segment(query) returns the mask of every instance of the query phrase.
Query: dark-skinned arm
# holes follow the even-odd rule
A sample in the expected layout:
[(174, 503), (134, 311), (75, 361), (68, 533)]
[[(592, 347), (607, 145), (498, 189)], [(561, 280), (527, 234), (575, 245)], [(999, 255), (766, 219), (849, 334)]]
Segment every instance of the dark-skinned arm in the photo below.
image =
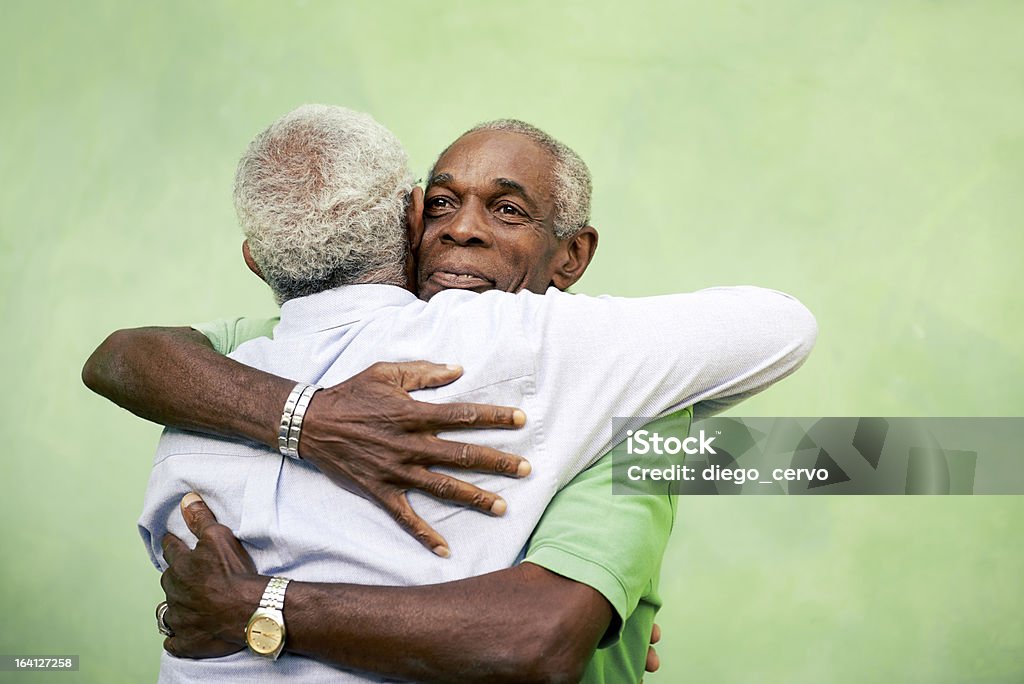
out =
[[(461, 376), (460, 368), (418, 361), (401, 363), (378, 363), (342, 383), (315, 393), (305, 416), (299, 453), (337, 484), (360, 493), (387, 510), (398, 523), (426, 547), (443, 556), (449, 552), (446, 541), (413, 511), (404, 494), (411, 488), (496, 515), (502, 515), (506, 505), (499, 497), (462, 481), (430, 470), (432, 465), (517, 476), (529, 474), (529, 464), (520, 457), (481, 446), (441, 440), (436, 436), (439, 431), (466, 428), (517, 428), (525, 423), (525, 414), (514, 408), (458, 403), (438, 405), (412, 400), (408, 391), (448, 384)], [(277, 432), (283, 406), (296, 382), (246, 366), (218, 353), (203, 334), (190, 328), (147, 328), (116, 331), (91, 354), (82, 371), (83, 382), (92, 390), (141, 417), (168, 426), (250, 440), (277, 449)]]
[(106, 338), (87, 360), (82, 372), (82, 379), (88, 388), (140, 417), (162, 425), (253, 441), (276, 448), (278, 423), (282, 408), (295, 382), (255, 369), (218, 354), (205, 335), (191, 328), (146, 327), (116, 331)]
[[(291, 582), (286, 599), (287, 651), (349, 668), (423, 682), (577, 682), (611, 619), (612, 608), (598, 591), (527, 562), (509, 569), (454, 582), (417, 587), (385, 587)], [(211, 510), (193, 493), (183, 499), (182, 514), (199, 541), (193, 551), (171, 533), (164, 538), (164, 556), (169, 565), (161, 580), (170, 606), (164, 618), (175, 634), (164, 642), (171, 655), (207, 657), (235, 652), (244, 647), (244, 628), (270, 578), (258, 576), (251, 559), (228, 528), (217, 523)]]

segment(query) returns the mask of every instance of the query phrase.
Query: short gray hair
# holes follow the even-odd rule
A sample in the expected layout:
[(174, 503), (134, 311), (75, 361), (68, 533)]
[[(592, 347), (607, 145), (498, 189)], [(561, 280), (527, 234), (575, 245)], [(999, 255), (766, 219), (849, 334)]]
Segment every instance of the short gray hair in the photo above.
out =
[[(592, 185), (589, 169), (576, 152), (566, 145), (535, 126), (517, 119), (499, 119), (478, 124), (460, 137), (479, 131), (505, 131), (520, 134), (535, 142), (550, 153), (554, 159), (553, 172), (555, 185), (553, 189), (554, 201), (554, 234), (561, 239), (568, 239), (575, 235), (589, 223)], [(428, 179), (434, 176), (432, 168)]]
[(395, 135), (368, 115), (337, 106), (303, 105), (277, 120), (252, 141), (238, 164), (234, 189), (235, 208), (251, 253), (279, 302), (348, 284), (367, 283), (405, 284), (405, 260), (408, 250), (405, 213), (413, 183), (406, 152)]

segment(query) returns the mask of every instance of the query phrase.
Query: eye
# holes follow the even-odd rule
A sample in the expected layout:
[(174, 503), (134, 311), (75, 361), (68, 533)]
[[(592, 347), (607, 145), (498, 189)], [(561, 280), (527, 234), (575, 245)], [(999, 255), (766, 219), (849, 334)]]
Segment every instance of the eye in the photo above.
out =
[(526, 216), (519, 208), (512, 204), (505, 202), (498, 205), (497, 212), (506, 216)]
[(454, 207), (453, 202), (447, 197), (439, 195), (433, 197), (427, 198), (425, 202), (425, 209), (427, 213), (433, 216), (437, 216), (452, 210)]

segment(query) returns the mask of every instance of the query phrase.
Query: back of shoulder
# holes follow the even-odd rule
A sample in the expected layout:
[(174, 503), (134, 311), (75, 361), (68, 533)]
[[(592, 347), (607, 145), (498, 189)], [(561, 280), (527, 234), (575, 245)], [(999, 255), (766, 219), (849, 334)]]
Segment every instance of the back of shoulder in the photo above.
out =
[(614, 309), (608, 303), (616, 298), (569, 294), (551, 287), (543, 294), (528, 292), (510, 293), (494, 290), (479, 294), (456, 290), (444, 291), (433, 297), (420, 314), (428, 319), (472, 328), (480, 332), (487, 331), (492, 334), (518, 334), (533, 342), (547, 335), (559, 336), (559, 331), (570, 331), (582, 327), (602, 327), (605, 313)]

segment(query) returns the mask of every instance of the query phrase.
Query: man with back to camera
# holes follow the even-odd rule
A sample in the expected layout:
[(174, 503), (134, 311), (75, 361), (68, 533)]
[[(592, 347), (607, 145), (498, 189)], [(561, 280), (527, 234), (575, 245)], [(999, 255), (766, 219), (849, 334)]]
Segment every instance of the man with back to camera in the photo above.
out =
[[(517, 297), (492, 293), (478, 297), (463, 293), (446, 293), (435, 299), (444, 301), (427, 304), (403, 301), (402, 306), (418, 306), (420, 316), (429, 316), (441, 306), (446, 316), (461, 308), (475, 326), (483, 322), (526, 339), (533, 331), (520, 324), (526, 323), (546, 330), (548, 336), (567, 338), (566, 330), (581, 334), (592, 341), (588, 348), (593, 357), (589, 365), (577, 358), (562, 358), (557, 346), (533, 344), (525, 356), (535, 355), (537, 365), (541, 366), (536, 376), (548, 378), (555, 376), (556, 384), (563, 387), (582, 386), (581, 393), (589, 403), (594, 403), (595, 388), (590, 387), (595, 381), (586, 374), (596, 367), (598, 376), (614, 376), (616, 372), (639, 373), (634, 396), (623, 396), (621, 391), (616, 394), (624, 409), (619, 414), (645, 413), (634, 409), (645, 408), (647, 414), (660, 413), (679, 404), (712, 397), (743, 395), (763, 386), (758, 382), (771, 382), (795, 367), (807, 352), (813, 332), (813, 325), (803, 308), (781, 295), (755, 290), (724, 290), (648, 300), (596, 300), (553, 293), (547, 297), (524, 295)], [(549, 194), (535, 192), (536, 188), (550, 187), (551, 180), (545, 177), (543, 166), (535, 163), (531, 166), (528, 156), (544, 158), (547, 151), (522, 132), (484, 130), (467, 134), (442, 155), (427, 193), (427, 217), (419, 271), (426, 290), (438, 280), (480, 289), (496, 286), (514, 289), (524, 286), (543, 288), (544, 279), (566, 287), (578, 278), (592, 253), (592, 246), (584, 259), (576, 258), (588, 250), (565, 246), (572, 238), (553, 237), (539, 228), (546, 228), (553, 233), (555, 224), (549, 210), (555, 203)], [(683, 373), (678, 369), (654, 369), (651, 357), (661, 354), (669, 357), (689, 344), (699, 347), (696, 334), (688, 336), (688, 331), (677, 328), (678, 322), (664, 322), (670, 330), (648, 329), (644, 332), (644, 341), (627, 340), (630, 345), (622, 348), (634, 352), (638, 349), (645, 352), (641, 358), (611, 358), (605, 347), (609, 345), (602, 335), (614, 322), (639, 323), (658, 326), (658, 315), (680, 313), (675, 307), (680, 307), (689, 314), (691, 324), (696, 326), (713, 324), (723, 329), (716, 332), (727, 336), (726, 343), (733, 345), (732, 358), (742, 358), (750, 364), (742, 369), (726, 369), (727, 360), (722, 353), (715, 357), (714, 350), (700, 349), (703, 359), (687, 359), (689, 373)], [(509, 377), (497, 381), (497, 385), (507, 385), (511, 397), (524, 399), (505, 403), (517, 403), (527, 407), (531, 420), (520, 433), (503, 433), (494, 437), (519, 437), (517, 443), (524, 446), (524, 451), (536, 452), (527, 446), (533, 441), (541, 441), (537, 424), (548, 418), (549, 430), (557, 430), (559, 421), (566, 421), (570, 424), (587, 425), (587, 417), (573, 416), (581, 407), (568, 407), (543, 400), (541, 389), (532, 395), (524, 389), (523, 378), (532, 376), (519, 374), (530, 369), (517, 368), (515, 358), (487, 358), (483, 360), (491, 371)], [(462, 364), (467, 367), (467, 376), (450, 387), (431, 391), (436, 399), (454, 392), (472, 398), (491, 400), (494, 386), (472, 388), (473, 384), (479, 385), (485, 378), (473, 375), (472, 362)], [(516, 482), (507, 487), (510, 517), (521, 509), (512, 495), (529, 492), (528, 485), (542, 481), (545, 488), (563, 483), (569, 476), (556, 477), (549, 471), (541, 473), (534, 457), (535, 472), (529, 479)], [(570, 473), (602, 452), (608, 437), (597, 435), (604, 430), (590, 426), (588, 435), (573, 435), (568, 437), (593, 453), (573, 464)], [(772, 325), (765, 322), (774, 315), (791, 316), (791, 324), (798, 334), (784, 333), (785, 340), (764, 338), (764, 346), (752, 344), (756, 349), (744, 347), (745, 335), (751, 335), (750, 330), (757, 330), (759, 335), (770, 333), (779, 335), (787, 324)], [(504, 246), (505, 264), (512, 263), (512, 268), (499, 269), (486, 259), (478, 260), (481, 265), (458, 262), (468, 250), (497, 250)], [(301, 308), (313, 298), (324, 297), (332, 292), (325, 291), (317, 294), (289, 299), (283, 310), (282, 329), (297, 318), (293, 311), (300, 311), (299, 321), (313, 315)], [(505, 520), (479, 519), (484, 530), (490, 525), (502, 525), (494, 528), (496, 535), (510, 534), (507, 525), (523, 527), (522, 520)], [(449, 327), (448, 334), (463, 332), (474, 352), (490, 353), (474, 348), (491, 341), (472, 337), (480, 333)], [(283, 474), (298, 468), (300, 473), (313, 473), (306, 465), (278, 459), (276, 467)], [(307, 647), (306, 652), (359, 667), (368, 667), (367, 663), (347, 661), (344, 654), (319, 653)], [(301, 639), (303, 627), (300, 621), (298, 629), (292, 624), (293, 616), (286, 610), (289, 622), (289, 645), (294, 638), (301, 645), (308, 642)], [(503, 232), (518, 234), (521, 239), (498, 245), (507, 235), (497, 233), (487, 222), (500, 225)], [(288, 590), (289, 601), (301, 600), (307, 590), (302, 584)], [(717, 310), (701, 319), (699, 311), (709, 298), (717, 304)], [(377, 325), (393, 326), (396, 330), (409, 323), (376, 320), (365, 324), (367, 328)], [(416, 225), (418, 214), (414, 207), (410, 214), (410, 227), (415, 241), (420, 230)], [(492, 173), (493, 168), (486, 165), (488, 160), (496, 164), (500, 161), (503, 169), (514, 169), (519, 173)], [(426, 679), (432, 675), (407, 670), (394, 672), (400, 675)], [(433, 501), (417, 501), (417, 508), (443, 510)], [(457, 353), (457, 349), (438, 340), (438, 353)], [(423, 345), (417, 345), (415, 350), (401, 355), (410, 358), (422, 355)], [(450, 562), (435, 559), (435, 563), (453, 563), (459, 556), (460, 542), (455, 545), (456, 555)], [(407, 602), (411, 593), (417, 589), (396, 590)], [(591, 417), (590, 422), (603, 428), (607, 415), (598, 420)], [(464, 534), (465, 530), (446, 525), (450, 534)], [(607, 379), (600, 389), (607, 390), (616, 378)], [(608, 625), (608, 605), (604, 604), (604, 625)], [(536, 411), (529, 408), (539, 402), (544, 410)], [(266, 559), (256, 553), (257, 560), (262, 567)], [(590, 647), (603, 630), (603, 626), (593, 636)], [(274, 347), (276, 343), (260, 343), (255, 346)], [(318, 602), (321, 609), (329, 604), (329, 599)], [(208, 463), (218, 456), (205, 456), (203, 462)], [(674, 385), (674, 394), (665, 388), (664, 384)], [(495, 316), (494, 308), (502, 309), (503, 316)], [(285, 289), (279, 286), (274, 288), (280, 296)], [(756, 364), (751, 358), (759, 355), (763, 357)], [(549, 435), (544, 438), (557, 442), (559, 438)], [(411, 582), (423, 582), (420, 578), (408, 577)], [(479, 215), (475, 221), (468, 220), (474, 212)], [(468, 384), (471, 388), (467, 392), (459, 387)], [(408, 631), (410, 625), (407, 619), (402, 626)], [(481, 307), (481, 301), (489, 299), (487, 307)], [(441, 576), (448, 572), (449, 568), (440, 568)], [(345, 353), (354, 353), (349, 344)], [(301, 306), (289, 306), (289, 302), (297, 302)], [(514, 355), (516, 344), (509, 343)], [(728, 382), (720, 382), (723, 376), (728, 376)], [(585, 309), (583, 313), (573, 310), (578, 307)], [(506, 567), (510, 560), (495, 567)], [(301, 597), (294, 599), (296, 589)], [(553, 611), (548, 601), (547, 612)], [(414, 193), (413, 205), (419, 197)], [(548, 268), (551, 272), (545, 273), (542, 268)], [(645, 397), (655, 404), (644, 402)], [(361, 286), (347, 286), (358, 290)], [(556, 377), (561, 373), (565, 381)], [(526, 562), (521, 568), (532, 565)], [(667, 406), (656, 403), (668, 402)], [(240, 206), (240, 215), (245, 209)], [(686, 353), (677, 358), (686, 358)], [(372, 511), (384, 515), (371, 507)], [(347, 501), (355, 498), (346, 496)], [(609, 309), (617, 315), (610, 315)], [(238, 528), (237, 521), (232, 526)]]

